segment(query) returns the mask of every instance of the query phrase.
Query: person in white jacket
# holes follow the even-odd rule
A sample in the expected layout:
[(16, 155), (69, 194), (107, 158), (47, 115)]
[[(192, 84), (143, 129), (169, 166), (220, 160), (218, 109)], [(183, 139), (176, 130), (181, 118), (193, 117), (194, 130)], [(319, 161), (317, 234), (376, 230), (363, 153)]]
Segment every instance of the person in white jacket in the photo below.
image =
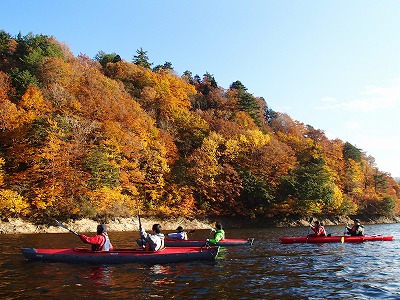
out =
[(145, 231), (141, 226), (140, 229), (140, 234), (141, 238), (137, 239), (137, 244), (138, 242), (139, 246), (143, 247), (147, 250), (152, 251), (156, 251), (160, 250), (164, 248), (164, 234), (162, 233), (162, 229), (160, 224), (154, 224), (152, 228), (152, 233), (150, 234)]
[(184, 240), (188, 240), (187, 232), (185, 231), (184, 230), (182, 226), (177, 226), (179, 227), (175, 230), (178, 232), (174, 233), (171, 233), (167, 234), (168, 238), (173, 239)]

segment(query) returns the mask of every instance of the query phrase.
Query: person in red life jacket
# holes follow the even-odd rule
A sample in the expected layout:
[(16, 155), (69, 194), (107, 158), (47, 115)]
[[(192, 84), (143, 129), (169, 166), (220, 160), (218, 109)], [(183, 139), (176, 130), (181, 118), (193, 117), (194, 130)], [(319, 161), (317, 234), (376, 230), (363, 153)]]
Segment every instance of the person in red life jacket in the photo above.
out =
[(327, 236), (325, 229), (322, 222), (321, 224), (319, 221), (315, 221), (314, 224), (315, 225), (310, 225), (311, 230), (313, 230), (314, 234), (313, 234), (308, 235), (312, 237), (321, 236)]
[(113, 247), (108, 236), (107, 231), (107, 227), (105, 224), (101, 224), (97, 226), (97, 235), (89, 237), (83, 234), (79, 235), (80, 239), (85, 243), (93, 245), (92, 246), (92, 250), (95, 251), (109, 251), (113, 249)]
[(354, 225), (350, 228), (351, 227), (346, 226), (346, 230), (347, 230), (346, 234), (348, 234), (352, 236), (363, 236), (364, 234), (364, 226), (362, 225), (361, 224), (359, 219), (355, 219), (354, 221)]

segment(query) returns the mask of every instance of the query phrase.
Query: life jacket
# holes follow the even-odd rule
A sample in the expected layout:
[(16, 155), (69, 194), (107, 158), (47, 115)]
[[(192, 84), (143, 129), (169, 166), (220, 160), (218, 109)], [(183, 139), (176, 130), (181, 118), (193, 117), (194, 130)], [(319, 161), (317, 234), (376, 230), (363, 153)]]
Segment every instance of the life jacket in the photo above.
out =
[(214, 233), (214, 239), (216, 239), (217, 235), (220, 235), (218, 234), (222, 235), (222, 238), (220, 240), (226, 239), (225, 238), (225, 233), (223, 229), (217, 229)]
[(164, 234), (160, 233), (156, 234), (149, 235), (147, 236), (146, 241), (145, 250), (148, 251), (157, 251), (162, 249), (165, 247), (164, 244)]
[(350, 233), (350, 235), (353, 236), (363, 236), (364, 234), (364, 226), (360, 225), (355, 225), (351, 228)]
[(110, 249), (111, 243), (109, 238), (107, 234), (108, 233), (102, 233), (102, 234), (105, 238), (104, 244), (102, 245), (101, 250), (105, 251), (109, 251)]
[(171, 233), (167, 234), (168, 238), (182, 240), (187, 240), (187, 235), (185, 231), (180, 231), (182, 232)]
[(107, 234), (108, 233), (103, 232), (102, 234), (99, 234), (104, 237), (104, 238), (101, 244), (99, 245), (92, 245), (92, 250), (95, 251), (109, 251), (111, 243), (109, 238)]

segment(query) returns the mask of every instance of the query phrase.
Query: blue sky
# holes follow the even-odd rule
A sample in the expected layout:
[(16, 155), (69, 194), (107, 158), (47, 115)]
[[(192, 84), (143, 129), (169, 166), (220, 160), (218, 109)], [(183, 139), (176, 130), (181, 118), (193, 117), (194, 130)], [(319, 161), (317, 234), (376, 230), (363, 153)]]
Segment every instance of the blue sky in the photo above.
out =
[(264, 97), (269, 107), (276, 111), (287, 113), (294, 119), (324, 131), (329, 138), (338, 138), (349, 142), (375, 158), (377, 167), (395, 177), (400, 177), (400, 132), (399, 128), (400, 100), (400, 1), (340, 0), (330, 1), (290, 0), (242, 0), (207, 0), (199, 1), (177, 0), (148, 0), (144, 1), (124, 0), (107, 1), (101, 0), (21, 0), (17, 1), (3, 1), (0, 12), (0, 28), (13, 35), (31, 33), (49, 35), (66, 44), (76, 56), (81, 53), (93, 58), (100, 49), (107, 53), (115, 52), (129, 62), (141, 46), (155, 65), (169, 61), (180, 76), (186, 69), (196, 74), (212, 73), (220, 87), (228, 88), (233, 81), (240, 80), (254, 96)]

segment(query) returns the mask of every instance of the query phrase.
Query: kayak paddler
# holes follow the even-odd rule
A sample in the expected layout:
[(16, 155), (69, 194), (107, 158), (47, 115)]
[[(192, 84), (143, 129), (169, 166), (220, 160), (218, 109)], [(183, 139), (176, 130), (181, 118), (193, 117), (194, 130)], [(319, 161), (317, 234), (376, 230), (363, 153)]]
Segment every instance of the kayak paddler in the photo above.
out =
[(347, 226), (346, 225), (346, 230), (347, 230), (346, 234), (348, 234), (352, 236), (363, 236), (364, 234), (364, 227), (361, 223), (359, 219), (354, 219), (354, 223), (352, 227), (351, 228)]
[(148, 251), (157, 251), (164, 248), (164, 234), (162, 233), (162, 229), (160, 224), (154, 224), (152, 227), (152, 233), (150, 234), (145, 231), (145, 229), (140, 226), (140, 234), (141, 238), (137, 239), (137, 244), (138, 242), (139, 246), (143, 247)]
[(313, 230), (314, 234), (313, 234), (308, 235), (312, 237), (321, 236), (327, 236), (325, 229), (322, 222), (320, 223), (319, 221), (315, 221), (313, 225), (310, 225), (311, 230)]
[(113, 249), (113, 247), (108, 236), (107, 231), (107, 227), (105, 224), (101, 224), (97, 226), (97, 235), (89, 237), (83, 234), (79, 235), (80, 239), (85, 243), (93, 245), (92, 246), (92, 250), (95, 251), (108, 251)]
[(173, 239), (184, 240), (188, 240), (187, 232), (185, 231), (184, 230), (182, 226), (178, 226), (176, 230), (178, 232), (174, 233), (171, 233), (167, 234), (168, 238)]
[(222, 224), (220, 223), (216, 223), (215, 228), (216, 229), (212, 228), (210, 230), (210, 235), (213, 231), (214, 233), (214, 234), (213, 238), (207, 239), (207, 242), (214, 245), (218, 243), (221, 240), (225, 239), (225, 233), (223, 229), (222, 228)]

